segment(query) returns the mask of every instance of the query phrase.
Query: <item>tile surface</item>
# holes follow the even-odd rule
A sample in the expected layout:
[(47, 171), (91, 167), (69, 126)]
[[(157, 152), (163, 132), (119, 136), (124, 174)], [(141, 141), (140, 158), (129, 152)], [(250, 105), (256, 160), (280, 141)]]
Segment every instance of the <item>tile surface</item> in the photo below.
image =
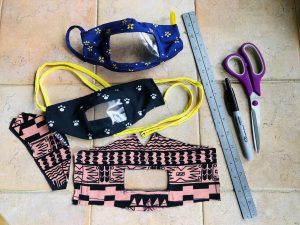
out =
[(220, 2), (216, 0), (210, 1), (198, 0), (196, 5), (197, 7), (197, 16), (212, 65), (214, 69), (217, 80), (223, 80), (225, 76), (228, 76), (224, 70), (221, 64), (225, 57), (230, 54), (237, 51), (240, 45), (246, 42), (252, 42), (256, 44), (261, 51), (266, 62), (267, 72), (263, 80), (276, 80), (299, 79), (300, 64), (299, 55), (299, 43), (296, 17), (295, 0), (285, 0), (281, 1), (267, 0), (263, 1), (255, 0), (250, 3), (246, 0), (226, 0)]
[[(188, 0), (110, 1), (98, 0), (86, 1), (80, 0), (34, 1), (0, 0), (0, 137), (0, 214), (10, 225), (69, 224), (81, 225), (138, 224), (179, 224), (199, 225), (232, 224), (299, 224), (299, 201), (300, 181), (299, 172), (300, 120), (299, 95), (300, 85), (299, 34), (300, 2), (292, 0), (267, 0), (263, 1), (229, 0), (220, 1)], [(254, 42), (261, 49), (267, 64), (267, 72), (262, 84), (261, 127), (261, 152), (252, 162), (248, 162), (242, 157), (243, 164), (258, 212), (258, 217), (252, 220), (243, 221), (235, 197), (226, 165), (206, 100), (201, 107), (197, 115), (181, 125), (161, 131), (161, 135), (189, 143), (213, 146), (217, 148), (218, 163), (221, 186), (221, 201), (214, 201), (144, 213), (115, 208), (96, 206), (83, 207), (71, 205), (73, 185), (71, 177), (66, 191), (51, 192), (46, 181), (24, 146), (8, 129), (10, 120), (20, 112), (40, 113), (33, 100), (33, 83), (36, 70), (42, 63), (54, 61), (72, 61), (95, 71), (111, 83), (122, 83), (140, 78), (151, 77), (155, 79), (185, 76), (197, 79), (198, 75), (181, 17), (182, 13), (194, 10), (194, 5), (205, 43), (216, 77), (220, 81), (228, 76), (221, 67), (221, 63), (225, 56), (237, 50), (240, 44), (247, 41)], [(175, 57), (150, 70), (134, 73), (118, 73), (80, 61), (68, 51), (65, 45), (65, 33), (69, 26), (77, 24), (87, 29), (107, 22), (131, 17), (140, 21), (169, 24), (169, 14), (172, 9), (176, 12), (178, 25), (184, 44), (184, 50)], [(83, 86), (78, 79), (66, 72), (57, 71), (45, 80), (45, 85), (53, 104), (92, 93), (89, 89)], [(167, 99), (166, 105), (155, 109), (144, 118), (134, 126), (148, 125), (180, 112), (186, 102), (186, 94), (177, 87)], [(242, 86), (235, 81), (233, 85), (236, 94), (248, 137), (252, 142), (248, 101)], [(93, 146), (105, 145), (113, 141), (124, 137), (106, 138), (89, 141), (68, 136), (72, 153)], [(79, 52), (82, 47), (79, 32), (75, 31), (71, 35), (71, 43)], [(88, 112), (88, 117), (92, 119), (100, 115), (97, 108)], [(144, 145), (150, 139), (139, 137)], [(161, 90), (165, 90), (166, 86), (160, 86)], [(229, 123), (234, 131), (233, 123)]]
[(199, 203), (191, 205), (171, 208), (150, 212), (135, 212), (124, 209), (120, 209), (107, 207), (102, 207), (92, 206), (92, 213), (91, 224), (94, 225), (103, 225), (101, 224), (110, 225), (122, 225), (126, 224), (135, 225), (145, 224), (150, 225), (180, 225), (184, 224), (195, 225), (202, 225), (203, 220), (202, 215), (202, 203)]
[(266, 225), (264, 224), (281, 225), (283, 224), (288, 225), (292, 225), (299, 224), (300, 219), (299, 212), (300, 208), (299, 203), (299, 192), (292, 192), (288, 193), (282, 192), (254, 192), (253, 196), (257, 207), (258, 216), (256, 218), (249, 220), (243, 220), (237, 203), (233, 192), (227, 192), (222, 195), (222, 201), (218, 202), (208, 202), (203, 204), (204, 212), (204, 225), (225, 225), (229, 224), (234, 225), (245, 224)]
[(0, 215), (2, 215), (9, 225), (26, 225), (41, 224), (56, 225), (60, 224), (71, 225), (82, 225), (86, 223), (86, 218), (89, 214), (90, 207), (77, 207), (72, 205), (69, 196), (70, 196), (70, 192), (65, 192), (57, 191), (59, 192), (43, 193), (12, 193), (8, 192), (6, 193), (0, 193)]
[[(71, 0), (43, 1), (35, 0), (31, 1), (29, 6), (28, 1), (10, 0), (8, 1), (4, 0), (2, 7), (0, 41), (0, 72), (1, 76), (0, 81), (1, 84), (32, 84), (35, 72), (40, 65), (46, 62), (59, 61), (69, 61), (83, 64), (67, 50), (65, 43), (65, 33), (69, 26), (76, 24), (90, 26), (95, 25), (96, 17), (96, 0), (90, 1), (77, 0), (73, 1)], [(61, 79), (55, 79), (56, 82), (62, 82), (73, 83), (78, 81), (63, 76)], [(94, 68), (90, 65), (86, 64), (85, 67)], [(75, 45), (76, 48), (80, 46)]]
[[(20, 86), (4, 85), (0, 85), (0, 124), (2, 128), (0, 130), (1, 140), (5, 140), (0, 143), (0, 150), (2, 157), (0, 157), (0, 190), (51, 190), (33, 159), (24, 146), (8, 129), (10, 121), (21, 112), (35, 113), (40, 114), (33, 100), (33, 86), (29, 85)], [(73, 86), (65, 86), (54, 86), (47, 88), (51, 100), (54, 103), (67, 100), (90, 92), (87, 88), (80, 86), (77, 87)], [(70, 137), (68, 137), (72, 152), (73, 153), (81, 148), (87, 148), (91, 146), (93, 142)], [(61, 95), (62, 91), (66, 91), (64, 95)]]

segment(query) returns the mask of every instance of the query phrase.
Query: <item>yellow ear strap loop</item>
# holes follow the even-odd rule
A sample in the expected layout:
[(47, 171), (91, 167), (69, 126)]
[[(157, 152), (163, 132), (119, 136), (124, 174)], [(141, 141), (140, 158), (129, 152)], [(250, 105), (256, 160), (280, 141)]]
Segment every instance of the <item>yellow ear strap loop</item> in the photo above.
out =
[[(50, 101), (45, 89), (43, 85), (42, 86), (43, 80), (44, 78), (50, 74), (58, 70), (64, 70), (69, 71), (76, 75), (80, 80), (90, 88), (95, 91), (101, 90), (99, 89), (101, 88), (97, 86), (88, 80), (86, 77), (76, 71), (79, 71), (90, 77), (94, 78), (96, 81), (104, 87), (107, 87), (112, 86), (100, 77), (91, 71), (85, 68), (75, 64), (66, 62), (57, 62), (55, 63), (46, 63), (39, 67), (36, 74), (35, 81), (35, 99), (36, 103), (40, 110), (45, 112), (46, 111), (46, 107), (42, 105), (39, 101), (38, 96), (40, 90), (41, 90), (41, 94), (44, 102), (46, 106), (50, 105)], [(53, 67), (43, 72), (43, 70), (48, 66)]]
[[(188, 102), (185, 108), (182, 113), (160, 121), (158, 123), (146, 126), (134, 128), (127, 129), (113, 136), (118, 136), (126, 134), (130, 134), (140, 132), (143, 137), (150, 135), (155, 132), (157, 132), (171, 126), (175, 126), (180, 124), (190, 119), (197, 111), (200, 107), (202, 103), (204, 92), (202, 85), (198, 81), (188, 78), (181, 77), (174, 79), (164, 79), (154, 81), (158, 84), (167, 83), (175, 83), (167, 89), (164, 95), (165, 99), (167, 95), (175, 86), (180, 86), (187, 91), (188, 97)], [(195, 105), (192, 109), (193, 99), (193, 94), (191, 91), (184, 83), (190, 84), (198, 89), (198, 97)]]
[[(166, 99), (167, 95), (167, 94), (170, 90), (176, 86), (182, 86), (188, 93), (188, 103), (183, 112), (179, 114), (166, 119), (162, 120), (157, 123), (141, 127), (139, 127), (127, 129), (117, 134), (114, 135), (116, 136), (120, 136), (122, 135), (136, 133), (141, 132), (142, 136), (143, 134), (143, 132), (152, 130), (156, 131), (158, 127), (163, 126), (164, 128), (162, 129), (166, 128), (165, 125), (166, 124), (175, 120), (175, 122), (179, 118), (185, 115), (191, 106), (192, 104), (192, 97), (193, 99), (192, 93), (185, 85), (181, 83), (176, 83), (178, 84), (174, 84), (170, 87), (168, 89), (164, 94), (164, 99)], [(143, 135), (146, 136), (148, 135)]]
[(176, 15), (174, 11), (171, 11), (170, 16), (170, 24), (172, 25), (176, 25)]

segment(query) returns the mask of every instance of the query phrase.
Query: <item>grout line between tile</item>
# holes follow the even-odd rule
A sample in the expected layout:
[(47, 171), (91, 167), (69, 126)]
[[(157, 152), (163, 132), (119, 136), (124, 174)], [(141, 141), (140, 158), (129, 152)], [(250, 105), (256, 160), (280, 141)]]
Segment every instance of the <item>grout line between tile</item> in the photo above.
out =
[[(0, 194), (3, 193), (49, 193), (56, 192), (58, 191), (46, 190), (16, 190), (2, 189), (1, 191), (0, 189)], [(59, 190), (59, 193), (73, 193), (73, 190), (69, 190), (65, 189), (67, 190)]]
[[(264, 192), (273, 193), (300, 193), (300, 188), (291, 189), (287, 189), (273, 188), (275, 189), (269, 188), (271, 189), (251, 189), (251, 192), (256, 193)], [(223, 193), (234, 192), (234, 190), (232, 189), (226, 189), (228, 190), (223, 190), (222, 189), (221, 194)]]
[[(263, 84), (276, 84), (281, 83), (285, 84), (292, 83), (300, 83), (300, 79), (292, 79), (288, 80), (270, 80), (262, 81)], [(35, 84), (29, 83), (21, 84), (17, 83), (0, 83), (0, 86), (32, 86)], [(78, 85), (84, 85), (81, 83), (49, 83), (49, 85), (73, 85), (71, 86)], [(231, 83), (238, 84), (239, 84), (239, 81), (235, 80), (231, 80)], [(224, 82), (220, 80), (217, 80), (218, 85), (219, 84), (221, 84)], [(96, 65), (94, 70), (97, 75), (97, 68)], [(111, 83), (111, 85), (120, 84), (118, 83)], [(94, 79), (93, 81), (95, 82)]]
[(202, 202), (201, 206), (202, 204), (202, 225), (206, 224), (205, 223), (204, 215), (205, 217), (204, 210), (204, 202)]
[[(298, 7), (300, 7), (299, 5), (297, 8), (297, 5), (296, 0), (294, 0), (295, 8), (296, 21), (298, 34), (298, 43), (300, 43), (300, 15), (297, 14), (300, 12), (300, 8), (298, 13)], [(299, 58), (300, 56), (300, 51), (298, 51), (299, 54)], [(298, 50), (299, 50), (299, 44), (298, 46)]]
[(0, 0), (0, 30), (1, 28), (2, 15), (2, 11), (3, 1), (5, 0)]

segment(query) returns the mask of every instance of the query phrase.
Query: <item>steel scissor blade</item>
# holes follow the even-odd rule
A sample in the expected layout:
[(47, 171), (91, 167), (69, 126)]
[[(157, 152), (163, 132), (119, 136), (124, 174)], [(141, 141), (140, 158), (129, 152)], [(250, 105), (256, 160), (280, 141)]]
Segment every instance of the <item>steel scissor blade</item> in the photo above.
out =
[[(259, 153), (260, 145), (260, 103), (258, 94), (252, 93), (250, 97), (251, 111), (251, 118), (252, 134), (254, 145), (255, 150), (258, 154)], [(256, 102), (256, 104), (253, 103)]]

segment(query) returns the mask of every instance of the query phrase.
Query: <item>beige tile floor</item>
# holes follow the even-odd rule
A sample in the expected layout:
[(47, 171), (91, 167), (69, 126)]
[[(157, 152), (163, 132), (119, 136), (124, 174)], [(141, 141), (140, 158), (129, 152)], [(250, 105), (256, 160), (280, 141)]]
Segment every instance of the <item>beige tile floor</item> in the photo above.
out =
[[(165, 0), (117, 0), (113, 1), (97, 0), (58, 0), (50, 1), (0, 0), (0, 152), (0, 215), (11, 225), (24, 225), (89, 224), (93, 225), (126, 224), (194, 225), (245, 224), (300, 224), (299, 194), (300, 190), (300, 106), (300, 65), (299, 54), (300, 2), (295, 0), (224, 0), (220, 1), (214, 0)], [(186, 142), (215, 146), (218, 152), (218, 156), (222, 201), (196, 204), (147, 213), (129, 211), (115, 208), (75, 206), (71, 205), (72, 187), (71, 179), (66, 191), (51, 192), (46, 182), (24, 147), (8, 130), (9, 120), (20, 112), (38, 112), (32, 98), (34, 74), (39, 65), (45, 62), (58, 61), (71, 61), (96, 71), (113, 84), (150, 76), (156, 78), (186, 76), (197, 78), (197, 74), (182, 22), (178, 15), (184, 12), (195, 10), (215, 73), (222, 89), (221, 80), (228, 76), (221, 67), (221, 62), (226, 55), (234, 51), (245, 41), (251, 41), (257, 44), (262, 51), (267, 64), (267, 72), (262, 84), (262, 123), (261, 152), (252, 163), (242, 160), (258, 211), (258, 217), (248, 221), (242, 220), (222, 153), (206, 101), (199, 111), (199, 115), (179, 127), (166, 129), (162, 134)], [(160, 23), (168, 23), (168, 15), (171, 8), (177, 12), (180, 31), (185, 47), (183, 51), (173, 59), (147, 71), (131, 74), (116, 74), (100, 67), (96, 67), (78, 60), (65, 48), (64, 35), (67, 28), (76, 23), (88, 29), (106, 22), (127, 17), (133, 17), (139, 20)], [(67, 74), (61, 72), (49, 79), (48, 90), (54, 103), (87, 94), (91, 91), (80, 84), (78, 80)], [(173, 94), (166, 107), (154, 110), (142, 123), (148, 123), (180, 111), (185, 101), (182, 93)], [(234, 86), (249, 136), (250, 129), (247, 100), (241, 85), (235, 82)], [(102, 145), (112, 142), (112, 138), (85, 141), (69, 137), (73, 152), (95, 145)], [(76, 47), (80, 48), (78, 33), (74, 32), (72, 41)], [(99, 114), (97, 108), (91, 116)]]

